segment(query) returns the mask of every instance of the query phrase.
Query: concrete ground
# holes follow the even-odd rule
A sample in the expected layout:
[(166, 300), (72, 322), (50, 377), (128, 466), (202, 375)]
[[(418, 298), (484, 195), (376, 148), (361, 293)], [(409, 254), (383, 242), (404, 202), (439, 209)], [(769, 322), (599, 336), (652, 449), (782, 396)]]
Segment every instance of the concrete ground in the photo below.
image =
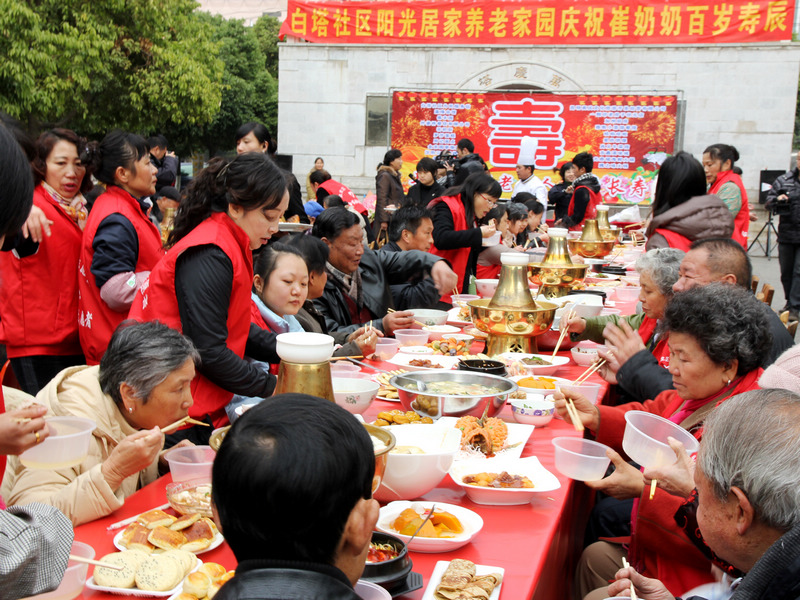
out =
[[(774, 231), (770, 234), (770, 256), (766, 255), (767, 237), (767, 229), (762, 230), (767, 220), (767, 213), (761, 206), (756, 208), (759, 219), (751, 223), (749, 233), (749, 241), (751, 245), (749, 253), (753, 269), (753, 274), (759, 278), (759, 291), (765, 282), (774, 287), (775, 291), (771, 306), (774, 311), (779, 312), (785, 303), (784, 291), (780, 281), (780, 270), (777, 256), (778, 256), (776, 235)], [(777, 217), (772, 220), (777, 230)], [(757, 238), (760, 231), (761, 235)], [(756, 243), (752, 242), (757, 239)]]

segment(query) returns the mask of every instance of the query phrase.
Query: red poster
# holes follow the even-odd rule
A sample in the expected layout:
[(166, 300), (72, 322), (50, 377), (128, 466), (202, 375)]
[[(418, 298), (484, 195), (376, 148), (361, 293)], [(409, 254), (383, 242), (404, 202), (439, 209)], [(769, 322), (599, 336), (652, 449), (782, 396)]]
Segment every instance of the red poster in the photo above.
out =
[(475, 150), (487, 163), (493, 176), (501, 183), (505, 197), (509, 197), (516, 179), (515, 169), (522, 137), (531, 136), (537, 140), (536, 175), (550, 187), (560, 180), (554, 170), (561, 161), (569, 160), (579, 152), (588, 151), (594, 156), (594, 172), (601, 181), (604, 202), (612, 204), (650, 204), (651, 187), (660, 165), (674, 150), (677, 104), (677, 96), (611, 96), (514, 93), (444, 93), (409, 91), (398, 91), (393, 94), (391, 120), (392, 146), (403, 151), (404, 176), (414, 171), (416, 163), (424, 156), (434, 157), (446, 149), (455, 153), (458, 139), (469, 138), (475, 145)]
[(281, 36), (290, 35), (310, 42), (329, 43), (516, 45), (549, 44), (670, 44), (741, 43), (791, 40), (795, 1), (783, 0), (732, 0), (720, 2), (709, 0), (571, 0), (476, 0), (466, 3), (461, 0), (417, 0), (410, 2), (379, 0), (372, 2), (289, 0), (287, 16), (280, 31)]

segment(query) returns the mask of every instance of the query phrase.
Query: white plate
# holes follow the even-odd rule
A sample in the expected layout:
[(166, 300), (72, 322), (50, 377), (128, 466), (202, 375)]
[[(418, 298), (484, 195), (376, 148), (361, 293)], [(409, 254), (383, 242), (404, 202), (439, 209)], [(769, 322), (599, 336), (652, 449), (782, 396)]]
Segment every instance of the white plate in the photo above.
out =
[[(421, 600), (434, 600), (436, 588), (440, 584), (443, 575), (449, 565), (449, 561), (438, 561), (430, 577), (429, 581)], [(495, 573), (499, 573), (504, 576), (504, 568), (476, 564), (476, 575), (480, 576)], [(502, 581), (493, 591), (488, 600), (498, 600), (502, 586)]]
[(526, 358), (535, 357), (553, 363), (549, 365), (528, 365), (524, 363), (520, 363), (527, 373), (534, 376), (547, 376), (557, 371), (563, 366), (569, 363), (570, 359), (569, 357), (560, 356), (552, 357), (552, 354), (532, 354), (507, 352), (500, 355), (503, 358), (508, 360), (521, 361)]
[[(463, 533), (451, 538), (425, 538), (418, 536), (412, 540), (409, 549), (416, 552), (431, 553), (446, 552), (460, 548), (470, 542), (483, 527), (483, 519), (475, 512), (457, 505), (435, 502), (437, 511), (448, 512), (454, 515), (461, 523), (464, 529)], [(413, 506), (418, 506), (428, 509), (435, 503), (428, 501), (393, 501), (380, 509), (380, 515), (376, 527), (379, 531), (396, 536), (406, 542), (410, 539), (410, 536), (400, 534), (391, 527), (391, 523), (399, 516), (402, 511)]]
[[(113, 594), (140, 597), (149, 597), (166, 598), (179, 595), (182, 591), (184, 578), (173, 588), (164, 592), (141, 590), (135, 587), (131, 588), (120, 588), (95, 585), (93, 576), (86, 581), (86, 587), (96, 591), (101, 591)], [(198, 570), (203, 563), (198, 558), (195, 566), (190, 572)]]
[[(534, 374), (536, 375), (525, 375), (513, 376), (508, 378), (516, 383), (525, 378), (530, 377), (534, 377), (538, 378), (543, 377), (553, 381), (557, 387), (561, 385), (570, 385), (573, 381), (563, 378), (556, 377), (549, 375)], [(521, 387), (519, 389), (527, 393), (534, 393), (544, 395), (546, 395), (554, 393), (555, 389), (545, 389)]]
[(302, 232), (310, 230), (313, 226), (311, 224), (301, 223), (293, 223), (283, 222), (279, 224), (279, 231), (284, 232)]
[(400, 398), (389, 398), (381, 396), (376, 396), (376, 399), (381, 400), (388, 402), (398, 403), (400, 402)]
[[(459, 362), (459, 357), (454, 357), (438, 355), (433, 355), (421, 357), (403, 353), (399, 353), (386, 362), (401, 366), (406, 367), (412, 370), (444, 370), (453, 369)], [(429, 360), (434, 364), (442, 365), (442, 369), (414, 366), (408, 364), (413, 360)]]
[(460, 309), (458, 306), (447, 311), (448, 313), (447, 324), (455, 326), (468, 326), (473, 324), (471, 320), (463, 320), (459, 318)]
[[(469, 461), (462, 461), (452, 466), (449, 473), (454, 482), (461, 487), (472, 501), (479, 504), (496, 505), (516, 505), (529, 503), (536, 494), (551, 491), (561, 487), (558, 478), (542, 466), (535, 456), (523, 458), (496, 457), (484, 460), (477, 459)], [(466, 475), (484, 472), (499, 473), (506, 471), (512, 475), (526, 476), (534, 484), (534, 488), (488, 488), (464, 484), (461, 479)]]
[[(518, 458), (521, 456), (523, 449), (534, 429), (534, 425), (515, 423), (506, 423), (508, 431), (506, 445), (511, 447), (499, 452), (498, 456), (509, 458)], [(486, 461), (486, 457), (481, 455), (478, 451), (470, 452), (463, 450), (456, 454), (456, 461), (477, 459)], [(435, 423), (436, 426), (455, 427), (458, 417), (445, 416), (438, 419)]]
[(399, 348), (399, 352), (414, 355), (432, 355), (434, 352), (433, 348), (426, 346), (402, 346)]
[[(223, 544), (224, 538), (220, 532), (217, 532), (214, 539), (212, 540), (211, 545), (203, 550), (193, 553), (197, 555), (205, 553), (212, 550)], [(118, 549), (123, 551), (127, 549), (119, 543), (119, 541), (124, 533), (124, 529), (118, 533), (114, 536), (113, 540), (114, 546)]]

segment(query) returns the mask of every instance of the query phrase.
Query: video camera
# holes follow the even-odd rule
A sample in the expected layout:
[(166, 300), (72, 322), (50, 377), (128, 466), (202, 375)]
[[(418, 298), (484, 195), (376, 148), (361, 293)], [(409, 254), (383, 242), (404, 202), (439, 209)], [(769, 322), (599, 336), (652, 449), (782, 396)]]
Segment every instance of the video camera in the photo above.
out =
[(453, 154), (448, 150), (444, 150), (437, 155), (434, 159), (436, 162), (438, 168), (446, 169), (450, 165), (456, 172), (460, 166), (457, 156)]
[(790, 202), (788, 198), (788, 194), (786, 190), (779, 190), (776, 194), (776, 198), (782, 195), (787, 196), (787, 199), (783, 200), (777, 200), (770, 205), (770, 209), (774, 215), (782, 216), (789, 215), (791, 212)]

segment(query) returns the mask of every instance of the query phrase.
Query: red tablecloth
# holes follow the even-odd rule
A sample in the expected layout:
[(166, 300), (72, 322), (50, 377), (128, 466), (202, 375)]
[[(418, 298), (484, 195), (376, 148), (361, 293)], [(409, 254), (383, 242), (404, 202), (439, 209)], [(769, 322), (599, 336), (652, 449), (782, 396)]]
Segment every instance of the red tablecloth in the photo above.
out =
[[(564, 477), (554, 469), (554, 452), (551, 441), (554, 437), (579, 435), (572, 427), (554, 418), (547, 427), (535, 429), (523, 451), (523, 456), (535, 455), (545, 467), (556, 475), (561, 483), (560, 489), (537, 496), (528, 504), (516, 506), (492, 506), (476, 504), (467, 499), (463, 491), (446, 476), (439, 487), (424, 496), (424, 500), (459, 504), (480, 514), (484, 521), (484, 528), (472, 542), (456, 551), (440, 554), (411, 553), (415, 571), (423, 575), (424, 588), (402, 597), (420, 599), (437, 561), (464, 558), (483, 565), (500, 566), (506, 570), (501, 596), (508, 600), (531, 598), (546, 600), (568, 598), (575, 562), (580, 550), (586, 518), (591, 504), (588, 488)], [(107, 532), (107, 526), (122, 519), (144, 512), (165, 502), (165, 487), (172, 479), (167, 475), (131, 496), (122, 508), (108, 517), (78, 527), (75, 531), (75, 539), (91, 544), (99, 557), (115, 550), (112, 540), (117, 531)], [(236, 560), (226, 543), (202, 556), (203, 561), (218, 562), (229, 568), (235, 568)], [(376, 400), (363, 417), (368, 421), (373, 420), (379, 411), (396, 408), (399, 404)], [(559, 371), (556, 376), (573, 379), (582, 373), (584, 368), (571, 363)], [(116, 598), (111, 595), (92, 591), (87, 588), (81, 598)], [(507, 405), (500, 415), (506, 422), (514, 421), (510, 409)], [(602, 397), (606, 395), (607, 385), (594, 375), (591, 380), (603, 384)]]

